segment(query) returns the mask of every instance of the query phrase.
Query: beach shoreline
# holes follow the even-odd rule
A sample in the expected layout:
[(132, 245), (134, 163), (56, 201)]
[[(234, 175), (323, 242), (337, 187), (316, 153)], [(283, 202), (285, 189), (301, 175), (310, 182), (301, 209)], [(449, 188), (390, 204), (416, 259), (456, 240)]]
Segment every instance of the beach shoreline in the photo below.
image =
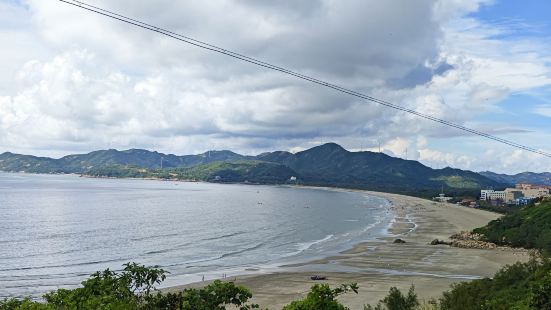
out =
[[(413, 283), (421, 300), (427, 301), (432, 298), (436, 298), (453, 283), (491, 276), (504, 265), (527, 260), (528, 256), (525, 250), (507, 249), (489, 250), (456, 248), (445, 245), (428, 245), (434, 239), (448, 239), (452, 234), (482, 226), (491, 220), (498, 218), (500, 214), (482, 210), (435, 202), (411, 196), (361, 190), (334, 188), (323, 188), (329, 190), (357, 192), (384, 198), (391, 202), (390, 208), (394, 213), (394, 220), (388, 230), (388, 235), (356, 244), (350, 249), (333, 256), (307, 262), (282, 266), (271, 271), (256, 272), (227, 277), (224, 281), (233, 281), (250, 289), (253, 294), (253, 301), (271, 309), (280, 309), (291, 301), (304, 297), (311, 286), (317, 283), (327, 283), (333, 286), (343, 283), (357, 282), (360, 288), (359, 294), (348, 294), (338, 298), (351, 309), (363, 309), (363, 305), (367, 303), (373, 304), (386, 295), (390, 287), (395, 286), (406, 291)], [(173, 292), (192, 287), (202, 287), (210, 281), (167, 287), (162, 291)], [(320, 281), (311, 281), (310, 276), (315, 274), (326, 276), (328, 280)], [(402, 244), (393, 243), (397, 237), (407, 242)]]

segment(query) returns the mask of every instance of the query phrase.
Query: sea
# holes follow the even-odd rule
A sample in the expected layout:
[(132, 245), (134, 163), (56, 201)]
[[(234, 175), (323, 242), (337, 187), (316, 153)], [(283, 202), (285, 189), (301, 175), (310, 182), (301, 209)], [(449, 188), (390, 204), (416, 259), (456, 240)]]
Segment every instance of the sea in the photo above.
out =
[(124, 179), (101, 179), (81, 177), (77, 175), (46, 175), (15, 173), (0, 173), (0, 298), (29, 296), (36, 298), (49, 291), (61, 288), (75, 288), (93, 272), (106, 269), (120, 270), (125, 262), (135, 262), (149, 266), (158, 266), (170, 272), (162, 286), (171, 286), (247, 273), (271, 272), (287, 265), (310, 261), (339, 253), (362, 241), (374, 240), (386, 234), (393, 217), (388, 200), (359, 192), (288, 186), (272, 186)]

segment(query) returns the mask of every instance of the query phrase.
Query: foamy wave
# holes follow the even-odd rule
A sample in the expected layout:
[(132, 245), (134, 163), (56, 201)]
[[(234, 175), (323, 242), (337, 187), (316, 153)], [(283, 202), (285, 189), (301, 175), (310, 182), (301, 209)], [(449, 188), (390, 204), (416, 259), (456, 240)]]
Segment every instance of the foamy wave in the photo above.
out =
[(334, 234), (330, 234), (325, 237), (321, 239), (308, 242), (296, 243), (297, 251), (288, 254), (283, 256), (283, 257), (287, 257), (296, 255), (301, 253), (309, 249), (313, 246), (327, 241), (334, 237)]

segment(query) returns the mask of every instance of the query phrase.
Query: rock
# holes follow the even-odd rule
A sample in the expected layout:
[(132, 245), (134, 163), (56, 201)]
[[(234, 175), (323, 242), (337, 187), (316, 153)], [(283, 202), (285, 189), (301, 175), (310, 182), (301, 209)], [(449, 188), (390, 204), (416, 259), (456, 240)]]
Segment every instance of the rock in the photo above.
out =
[(497, 245), (493, 243), (489, 242), (472, 240), (456, 240), (452, 241), (451, 246), (460, 248), (481, 249), (496, 249)]
[(450, 236), (451, 239), (462, 240), (469, 240), (480, 241), (484, 241), (484, 237), (483, 235), (470, 232), (466, 231), (462, 231), (462, 232)]
[(393, 243), (400, 244), (406, 243), (407, 242), (403, 240), (398, 238), (399, 239), (395, 239), (393, 242)]
[(443, 240), (435, 239), (430, 242), (430, 245), (438, 245), (442, 244), (447, 245), (451, 245), (451, 242), (447, 242)]
[(454, 247), (464, 248), (479, 249), (496, 249), (497, 245), (493, 243), (485, 241), (485, 239), (483, 235), (465, 231), (455, 234), (449, 237), (453, 240), (450, 245)]

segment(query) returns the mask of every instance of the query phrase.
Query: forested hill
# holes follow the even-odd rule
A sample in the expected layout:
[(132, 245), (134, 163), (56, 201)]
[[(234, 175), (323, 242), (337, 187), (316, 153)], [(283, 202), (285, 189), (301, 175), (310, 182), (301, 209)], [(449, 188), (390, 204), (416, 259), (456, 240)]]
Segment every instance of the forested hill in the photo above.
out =
[(180, 156), (136, 149), (123, 151), (113, 150), (95, 151), (87, 154), (71, 155), (56, 159), (9, 153), (0, 154), (0, 170), (14, 172), (45, 173), (78, 173), (99, 176), (126, 177), (150, 177), (192, 179), (227, 182), (284, 183), (292, 176), (296, 176), (301, 184), (350, 187), (392, 192), (409, 193), (426, 191), (427, 195), (433, 194), (443, 186), (447, 191), (475, 193), (478, 189), (488, 187), (501, 187), (500, 183), (474, 172), (451, 168), (433, 169), (413, 160), (405, 160), (374, 152), (350, 152), (335, 143), (328, 143), (295, 154), (281, 151), (265, 153), (255, 156), (245, 156), (229, 151), (211, 151), (200, 154)]
[(287, 166), (296, 171), (308, 183), (330, 184), (335, 183), (352, 187), (365, 187), (370, 189), (383, 191), (390, 187), (395, 191), (406, 192), (422, 189), (434, 189), (443, 186), (448, 189), (476, 189), (491, 186), (500, 186), (500, 184), (474, 172), (451, 168), (433, 169), (413, 160), (406, 160), (389, 156), (382, 153), (368, 152), (350, 152), (335, 143), (329, 143), (294, 154), (287, 152), (278, 152), (266, 153), (256, 156), (260, 160), (279, 163)]
[(507, 245), (515, 247), (534, 248), (542, 250), (551, 255), (551, 198), (535, 204), (527, 206), (515, 212), (511, 213), (491, 222), (486, 226), (474, 230), (474, 232), (483, 234), (489, 241), (501, 245)]
[(524, 183), (537, 184), (551, 186), (551, 172), (536, 173), (532, 172), (526, 172), (515, 174), (516, 175), (499, 174), (488, 171), (484, 171), (479, 173), (491, 179), (501, 183), (510, 184)]
[(181, 167), (190, 167), (202, 164), (225, 161), (233, 161), (251, 159), (255, 157), (240, 155), (230, 151), (211, 151), (200, 154), (179, 156), (140, 149), (133, 149), (121, 151), (113, 149), (95, 151), (85, 154), (70, 155), (57, 159), (16, 154), (8, 152), (0, 154), (0, 170), (12, 172), (45, 173), (85, 173), (91, 169), (113, 165), (127, 165), (149, 169), (158, 169), (162, 167), (166, 169)]

